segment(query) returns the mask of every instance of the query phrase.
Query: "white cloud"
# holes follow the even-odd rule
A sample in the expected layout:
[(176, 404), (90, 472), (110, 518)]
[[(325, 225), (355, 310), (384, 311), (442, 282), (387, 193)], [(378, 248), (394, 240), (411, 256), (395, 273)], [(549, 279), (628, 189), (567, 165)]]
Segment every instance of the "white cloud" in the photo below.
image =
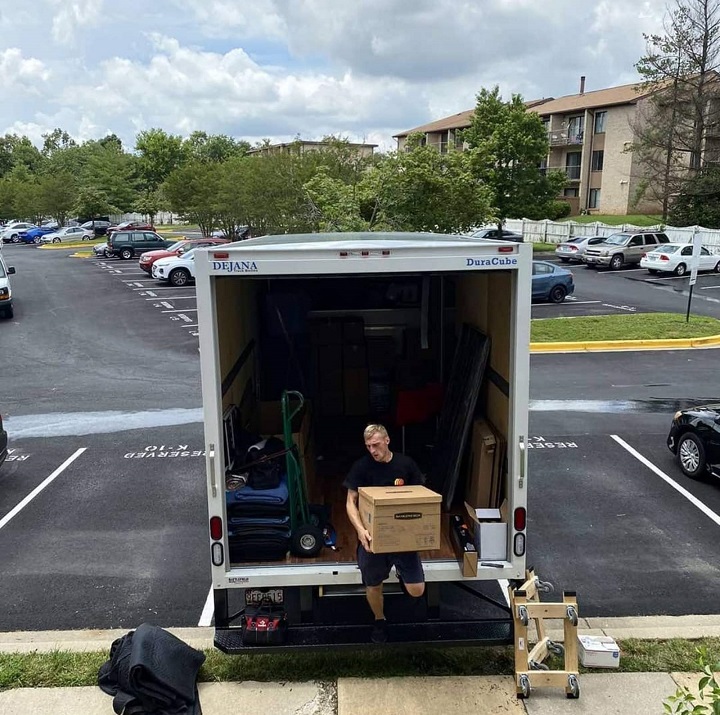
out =
[(32, 93), (37, 91), (35, 84), (45, 82), (49, 77), (49, 71), (43, 62), (35, 58), (24, 58), (21, 49), (12, 47), (0, 52), (0, 85), (5, 89), (12, 89)]
[(84, 27), (95, 25), (102, 15), (104, 0), (50, 0), (52, 4), (61, 8), (54, 17), (52, 23), (52, 35), (56, 42), (63, 44), (72, 45), (77, 41), (76, 31)]

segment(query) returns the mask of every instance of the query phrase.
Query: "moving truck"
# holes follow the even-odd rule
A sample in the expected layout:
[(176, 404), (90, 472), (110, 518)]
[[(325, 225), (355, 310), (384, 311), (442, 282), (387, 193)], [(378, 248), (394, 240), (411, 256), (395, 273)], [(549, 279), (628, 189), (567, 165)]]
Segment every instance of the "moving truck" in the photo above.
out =
[[(531, 245), (432, 233), (319, 233), (260, 237), (196, 252), (196, 285), (200, 346), (210, 543), (216, 646), (231, 653), (287, 648), (349, 647), (368, 643), (372, 622), (356, 560), (356, 535), (346, 516), (344, 479), (352, 463), (364, 454), (363, 429), (369, 422), (387, 424), (395, 451), (407, 450), (427, 476), (427, 486), (442, 494), (441, 547), (422, 553), (427, 588), (425, 597), (411, 608), (392, 574), (385, 588), (391, 642), (469, 645), (512, 642), (512, 619), (504, 601), (486, 595), (501, 582), (523, 583), (525, 576), (530, 303), (532, 249)], [(328, 524), (320, 549), (304, 553), (294, 533), (287, 548), (280, 536), (288, 521), (265, 507), (239, 506), (232, 500), (243, 494), (248, 439), (284, 436), (280, 402), (286, 390), (293, 391), (293, 453), (301, 466), (315, 531)], [(480, 419), (499, 445), (489, 472), (495, 475), (494, 504), (465, 504), (474, 474), (473, 432)], [(492, 560), (467, 561), (473, 531), (481, 532), (470, 509), (501, 507), (504, 529)], [(257, 604), (288, 626), (280, 638), (268, 638), (266, 648), (243, 639), (243, 618)], [(490, 345), (481, 382), (473, 386), (469, 377), (475, 355), (462, 341), (469, 330)], [(456, 536), (452, 516), (471, 534), (464, 546)], [(501, 609), (491, 617), (475, 604), (483, 600)]]

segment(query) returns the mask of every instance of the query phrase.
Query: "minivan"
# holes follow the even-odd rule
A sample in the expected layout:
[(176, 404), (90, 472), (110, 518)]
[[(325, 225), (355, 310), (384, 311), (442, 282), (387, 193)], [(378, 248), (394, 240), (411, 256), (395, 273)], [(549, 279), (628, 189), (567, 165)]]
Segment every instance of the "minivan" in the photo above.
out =
[(9, 319), (13, 317), (12, 294), (9, 276), (15, 274), (15, 268), (6, 266), (2, 255), (0, 252), (0, 315)]

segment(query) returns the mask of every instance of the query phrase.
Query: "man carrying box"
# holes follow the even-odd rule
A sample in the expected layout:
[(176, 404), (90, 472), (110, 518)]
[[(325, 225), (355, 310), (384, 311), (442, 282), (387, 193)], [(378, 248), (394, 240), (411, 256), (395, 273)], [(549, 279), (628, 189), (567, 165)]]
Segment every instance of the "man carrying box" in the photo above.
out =
[(412, 459), (402, 454), (394, 453), (389, 449), (390, 440), (386, 428), (379, 424), (369, 424), (364, 431), (364, 442), (369, 453), (354, 463), (344, 483), (348, 491), (346, 506), (348, 516), (358, 535), (357, 559), (366, 591), (366, 597), (375, 618), (371, 639), (374, 643), (384, 643), (388, 639), (383, 604), (383, 584), (394, 565), (402, 590), (413, 598), (421, 598), (425, 588), (422, 564), (418, 552), (386, 553), (372, 553), (371, 535), (363, 523), (358, 506), (360, 488), (423, 485), (424, 478), (417, 465)]

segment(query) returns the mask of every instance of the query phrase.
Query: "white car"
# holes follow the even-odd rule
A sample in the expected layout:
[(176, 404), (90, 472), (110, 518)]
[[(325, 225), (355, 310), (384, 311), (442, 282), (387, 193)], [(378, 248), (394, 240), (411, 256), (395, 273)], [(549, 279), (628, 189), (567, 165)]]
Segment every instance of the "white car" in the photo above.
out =
[(605, 240), (606, 236), (577, 236), (562, 243), (556, 248), (555, 253), (560, 260), (565, 263), (572, 261), (582, 262), (582, 258), (588, 246), (602, 244)]
[(163, 281), (167, 281), (171, 284), (179, 287), (187, 285), (190, 281), (194, 281), (194, 260), (195, 248), (181, 255), (159, 259), (152, 264), (152, 276), (158, 280)]
[(57, 231), (45, 235), (41, 237), (41, 243), (57, 243), (81, 240), (90, 240), (94, 238), (94, 231), (90, 229), (85, 229), (80, 226), (70, 226), (62, 228)]
[[(643, 255), (640, 262), (640, 268), (646, 268), (651, 274), (664, 273), (673, 273), (678, 276), (683, 276), (690, 270), (693, 250), (693, 245), (684, 243), (666, 243)], [(698, 269), (700, 271), (714, 271), (720, 273), (720, 255), (712, 254), (706, 247), (702, 246)]]
[(12, 222), (3, 227), (0, 228), (0, 239), (4, 242), (12, 242), (17, 243), (20, 241), (19, 234), (22, 232), (35, 227), (35, 224), (24, 222)]

